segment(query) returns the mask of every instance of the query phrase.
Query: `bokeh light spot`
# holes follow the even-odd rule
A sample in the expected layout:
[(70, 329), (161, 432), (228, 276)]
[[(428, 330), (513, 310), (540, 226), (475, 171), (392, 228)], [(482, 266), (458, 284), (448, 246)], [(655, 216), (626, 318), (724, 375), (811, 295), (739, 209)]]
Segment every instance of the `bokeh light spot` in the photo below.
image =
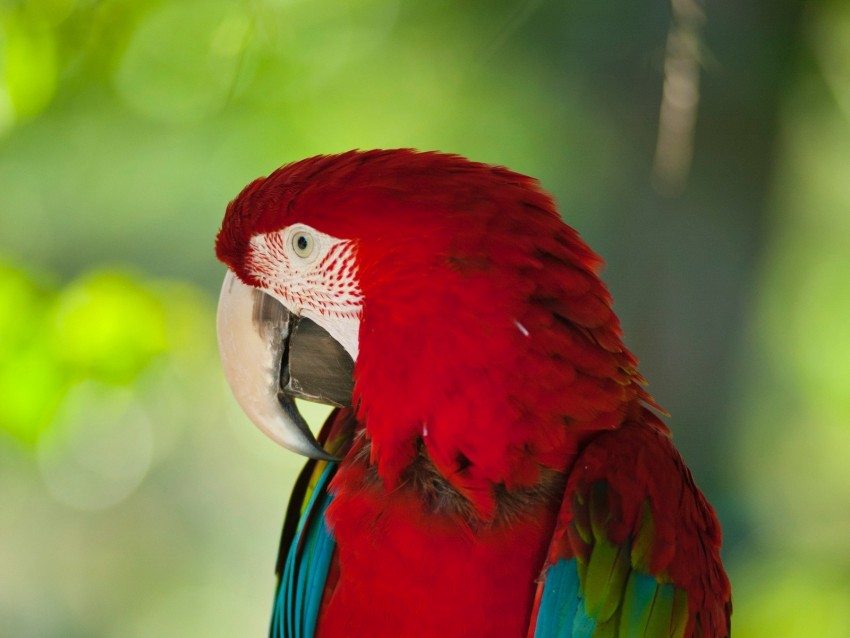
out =
[[(250, 20), (241, 5), (227, 2), (184, 2), (164, 4), (152, 11), (134, 34), (115, 77), (115, 82), (119, 93), (129, 105), (145, 116), (168, 122), (197, 121), (220, 110), (238, 79), (239, 57), (246, 43)], [(180, 43), (175, 47), (164, 47), (162, 43)]]
[(0, 429), (25, 443), (34, 443), (38, 435), (50, 422), (50, 418), (64, 391), (66, 376), (65, 369), (56, 359), (45, 336), (47, 329), (46, 313), (49, 301), (49, 293), (39, 288), (19, 270), (0, 264), (0, 384)]
[(24, 19), (16, 11), (4, 10), (0, 15), (0, 61), (2, 65), (2, 83), (0, 87), (0, 133), (11, 124), (13, 119), (32, 117), (44, 109), (55, 92), (57, 76), (55, 44), (51, 32), (43, 26)]
[(131, 391), (86, 380), (71, 390), (58, 415), (54, 427), (43, 435), (38, 445), (38, 459), (43, 478), (50, 492), (55, 499), (72, 508), (84, 510), (102, 510), (121, 502), (135, 490), (146, 475), (151, 461), (153, 445), (150, 423), (142, 407)]
[(62, 291), (57, 303), (54, 326), (54, 333), (58, 351), (67, 363), (79, 372), (108, 382), (125, 383), (131, 381), (153, 356), (164, 351), (166, 347), (166, 330), (163, 309), (159, 300), (138, 282), (126, 275), (108, 272), (89, 274)]

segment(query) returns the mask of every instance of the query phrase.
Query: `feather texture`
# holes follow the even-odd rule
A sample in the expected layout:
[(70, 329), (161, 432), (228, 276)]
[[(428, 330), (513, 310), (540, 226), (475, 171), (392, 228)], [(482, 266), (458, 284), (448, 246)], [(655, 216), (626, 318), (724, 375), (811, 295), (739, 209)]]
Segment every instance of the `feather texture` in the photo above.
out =
[(684, 636), (729, 636), (729, 584), (719, 562), (719, 531), (713, 511), (693, 484), (661, 423), (646, 410), (640, 422), (627, 422), (621, 428), (598, 436), (583, 450), (568, 481), (564, 499), (537, 598), (537, 637), (542, 626), (556, 612), (549, 608), (556, 599), (546, 594), (549, 587), (564, 587), (559, 580), (550, 586), (551, 572), (573, 563), (585, 613), (596, 622), (595, 636), (680, 638)]
[[(217, 255), (248, 285), (261, 286), (250, 240), (299, 223), (351, 244), (362, 303), (352, 411), (345, 411), (350, 448), (327, 488), (304, 510), (301, 531), (292, 520), (286, 524), (281, 554), (289, 556), (280, 589), (298, 624), (314, 611), (321, 579), (310, 571), (314, 563), (327, 574), (318, 611), (317, 636), (477, 635), (703, 637), (722, 638), (729, 634), (730, 588), (719, 558), (720, 529), (713, 511), (694, 485), (663, 424), (648, 407), (655, 407), (622, 336), (609, 292), (597, 274), (602, 261), (559, 216), (552, 199), (532, 178), (451, 155), (394, 150), (323, 155), (289, 165), (249, 185), (229, 206), (216, 243)], [(327, 563), (330, 539), (336, 548)]]
[(334, 543), (325, 523), (324, 516), (331, 499), (326, 490), (329, 481), (335, 469), (334, 464), (324, 463), (324, 467), (308, 501), (286, 559), (274, 606), (271, 635), (275, 637), (312, 638), (329, 565), (333, 551)]
[[(315, 634), (317, 623), (335, 547), (335, 541), (326, 523), (325, 514), (332, 500), (328, 487), (338, 464), (311, 459), (306, 465), (299, 476), (291, 496), (280, 545), (277, 570), (279, 580), (274, 602), (269, 638), (312, 638)], [(330, 416), (319, 438), (330, 454), (344, 454), (350, 445), (354, 423), (349, 412), (337, 410)]]

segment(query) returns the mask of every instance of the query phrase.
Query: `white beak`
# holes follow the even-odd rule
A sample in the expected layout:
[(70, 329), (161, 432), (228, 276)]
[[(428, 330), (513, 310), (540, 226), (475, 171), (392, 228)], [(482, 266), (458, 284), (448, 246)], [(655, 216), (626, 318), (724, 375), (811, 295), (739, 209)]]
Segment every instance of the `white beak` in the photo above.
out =
[(289, 333), (290, 312), (275, 299), (261, 291), (246, 285), (229, 269), (223, 282), (217, 313), (217, 330), (220, 355), (226, 378), (239, 405), (254, 424), (273, 440), (289, 450), (313, 458), (333, 460), (322, 448), (297, 410), (293, 399), (280, 390), (280, 373)]

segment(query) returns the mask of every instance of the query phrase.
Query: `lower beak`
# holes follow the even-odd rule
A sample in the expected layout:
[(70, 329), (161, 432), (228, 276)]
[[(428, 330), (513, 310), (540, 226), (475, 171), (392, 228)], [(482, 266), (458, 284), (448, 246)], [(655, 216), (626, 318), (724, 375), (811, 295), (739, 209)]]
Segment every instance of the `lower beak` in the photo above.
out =
[(312, 458), (335, 460), (318, 443), (293, 402), (295, 397), (342, 407), (350, 405), (353, 387), (353, 361), (341, 345), (325, 331), (310, 320), (293, 315), (280, 302), (263, 292), (242, 283), (229, 269), (223, 283), (217, 312), (217, 326), (220, 355), (226, 378), (239, 405), (256, 426), (283, 447)]

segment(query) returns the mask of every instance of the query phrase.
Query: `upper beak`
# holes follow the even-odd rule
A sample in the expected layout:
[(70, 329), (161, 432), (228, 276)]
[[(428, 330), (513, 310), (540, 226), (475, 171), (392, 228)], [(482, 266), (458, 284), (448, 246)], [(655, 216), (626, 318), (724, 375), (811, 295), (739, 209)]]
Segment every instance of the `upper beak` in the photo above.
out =
[(353, 361), (341, 345), (325, 331), (310, 320), (293, 315), (276, 299), (241, 282), (229, 269), (223, 283), (217, 312), (217, 326), (220, 355), (226, 378), (238, 403), (255, 425), (275, 441), (288, 449), (312, 458), (336, 460), (321, 447), (295, 406), (293, 398), (298, 397), (342, 407), (350, 405), (353, 387)]

